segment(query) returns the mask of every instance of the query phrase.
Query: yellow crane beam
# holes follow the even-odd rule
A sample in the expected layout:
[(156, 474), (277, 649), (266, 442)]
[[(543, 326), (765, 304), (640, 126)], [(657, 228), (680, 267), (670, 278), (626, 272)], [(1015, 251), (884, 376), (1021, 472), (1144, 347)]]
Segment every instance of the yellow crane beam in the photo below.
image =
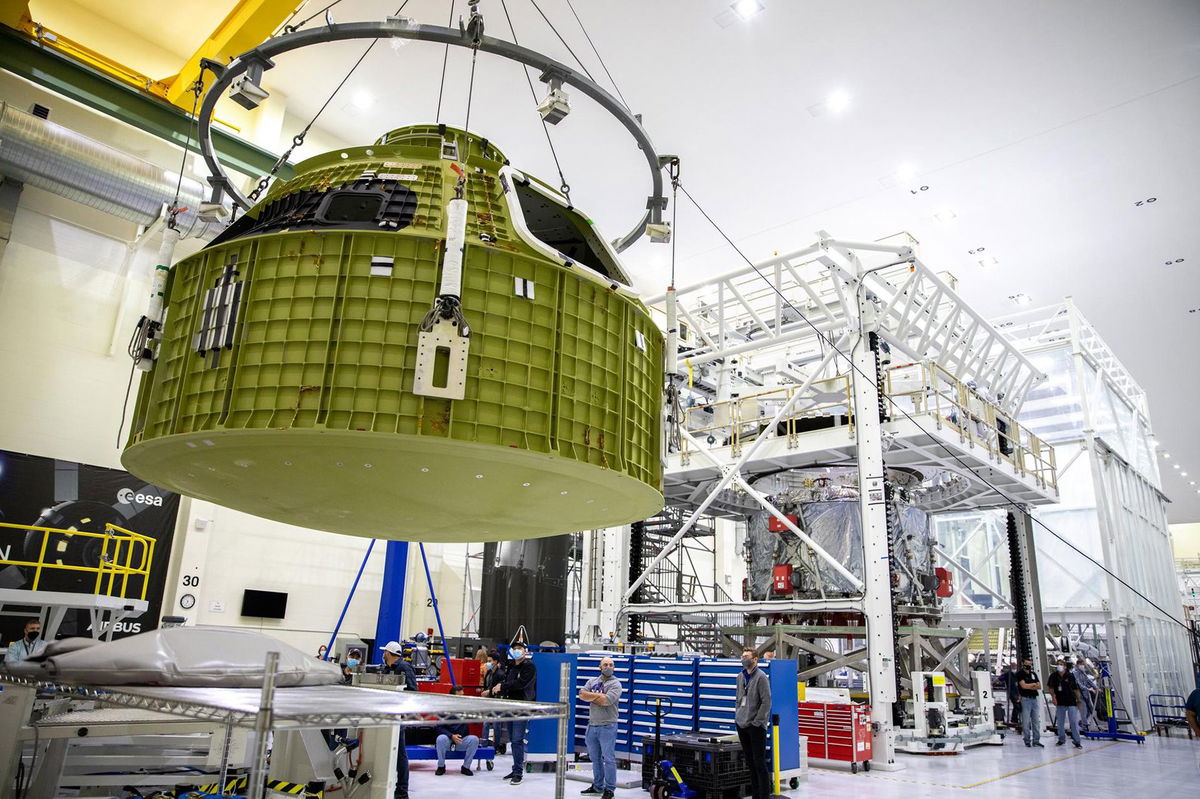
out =
[(8, 27), (15, 29), (19, 29), (24, 21), (29, 19), (29, 15), (28, 0), (0, 0), (0, 23)]
[(190, 111), (192, 98), (190, 89), (200, 74), (200, 62), (205, 58), (226, 63), (239, 54), (256, 46), (266, 40), (299, 4), (301, 0), (240, 0), (225, 18), (192, 55), (178, 74), (162, 81), (167, 86), (166, 97), (169, 102)]

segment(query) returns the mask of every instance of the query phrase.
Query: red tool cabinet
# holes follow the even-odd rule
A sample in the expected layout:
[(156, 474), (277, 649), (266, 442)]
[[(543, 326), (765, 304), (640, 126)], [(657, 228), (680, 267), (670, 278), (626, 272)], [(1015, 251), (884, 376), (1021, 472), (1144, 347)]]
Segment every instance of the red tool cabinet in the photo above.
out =
[(872, 756), (872, 735), (869, 706), (854, 704), (834, 704), (815, 702), (800, 702), (798, 706), (799, 734), (807, 737), (807, 751), (809, 759), (820, 759), (850, 763), (852, 772), (858, 772), (858, 764), (863, 763), (864, 770), (870, 770), (869, 761)]

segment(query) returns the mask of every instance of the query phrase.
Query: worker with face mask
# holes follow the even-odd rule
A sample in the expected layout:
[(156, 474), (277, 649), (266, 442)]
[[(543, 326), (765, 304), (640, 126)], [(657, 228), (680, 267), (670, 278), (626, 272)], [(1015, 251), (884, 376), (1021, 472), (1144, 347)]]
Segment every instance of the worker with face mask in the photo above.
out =
[(737, 676), (735, 720), (738, 736), (749, 768), (752, 799), (767, 799), (773, 793), (767, 761), (767, 733), (770, 722), (772, 701), (770, 683), (764, 672), (758, 668), (757, 650), (747, 646), (742, 653), (743, 670)]
[(25, 624), (22, 638), (12, 643), (8, 646), (5, 662), (10, 663), (20, 662), (39, 655), (46, 649), (46, 642), (40, 639), (41, 623), (38, 618), (31, 618)]
[(593, 771), (592, 784), (583, 790), (582, 794), (598, 794), (603, 799), (613, 799), (617, 775), (616, 751), (619, 711), (618, 705), (622, 691), (622, 683), (614, 676), (615, 666), (613, 658), (605, 656), (599, 663), (600, 676), (589, 679), (579, 694), (579, 698), (588, 704), (588, 724), (585, 739)]
[(1032, 659), (1027, 657), (1022, 659), (1022, 669), (1018, 674), (1017, 681), (1022, 710), (1021, 719), (1023, 739), (1026, 747), (1044, 747), (1040, 741), (1041, 733), (1040, 708), (1042, 683), (1033, 667)]
[(1055, 707), (1055, 723), (1057, 734), (1057, 746), (1064, 746), (1068, 725), (1075, 748), (1082, 749), (1079, 731), (1078, 707), (1080, 703), (1078, 683), (1064, 660), (1060, 659), (1057, 663), (1055, 672), (1051, 673), (1048, 682), (1051, 697)]
[[(491, 695), (512, 700), (533, 701), (536, 697), (536, 667), (529, 658), (525, 644), (519, 642), (511, 645), (509, 651), (510, 663), (502, 682), (492, 688)], [(519, 785), (522, 781), (525, 763), (527, 721), (519, 720), (506, 723), (511, 744), (513, 763), (511, 771), (504, 777), (513, 785)]]
[[(483, 665), (482, 688), (481, 692), (483, 696), (495, 695), (493, 690), (502, 684), (506, 672), (501, 656), (497, 650), (491, 650), (487, 655), (487, 660)], [(485, 740), (491, 740), (498, 753), (502, 754), (506, 753), (506, 740), (502, 734), (505, 725), (494, 723), (485, 723), (483, 729)]]

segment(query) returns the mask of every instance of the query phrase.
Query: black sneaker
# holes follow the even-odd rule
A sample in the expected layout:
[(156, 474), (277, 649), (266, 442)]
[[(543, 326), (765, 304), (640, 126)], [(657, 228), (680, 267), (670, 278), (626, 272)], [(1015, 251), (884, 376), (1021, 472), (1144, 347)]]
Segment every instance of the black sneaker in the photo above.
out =
[(510, 783), (512, 785), (519, 785), (522, 781), (522, 773), (517, 773), (512, 776)]
[(439, 776), (444, 775), (446, 771), (445, 765), (439, 765), (434, 773)]
[(1063, 746), (1065, 743), (1065, 741), (1057, 741), (1056, 744), (1056, 746)]
[(467, 766), (465, 765), (460, 768), (460, 773), (466, 776), (473, 776), (474, 772)]
[(605, 790), (602, 795), (602, 799), (614, 799), (614, 795), (612, 791), (608, 790)]
[(507, 780), (511, 780), (515, 777), (520, 776), (518, 772), (514, 771), (510, 771), (508, 774), (504, 775), (503, 779)]
[(1078, 749), (1082, 749), (1083, 748), (1081, 744), (1082, 743), (1076, 743), (1075, 742), (1074, 747)]
[(1033, 745), (1040, 748), (1046, 748), (1043, 746), (1045, 745), (1040, 742), (1035, 742)]
[(594, 786), (589, 785), (581, 791), (581, 794), (586, 795), (599, 795), (603, 793), (602, 791)]

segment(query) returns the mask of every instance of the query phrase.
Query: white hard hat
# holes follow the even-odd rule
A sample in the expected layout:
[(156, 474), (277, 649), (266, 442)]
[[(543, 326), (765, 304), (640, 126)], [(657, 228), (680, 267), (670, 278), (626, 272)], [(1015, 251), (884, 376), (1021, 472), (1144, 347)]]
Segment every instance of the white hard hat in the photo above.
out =
[(397, 655), (401, 655), (403, 651), (400, 643), (396, 641), (390, 641), (380, 649), (382, 650)]

